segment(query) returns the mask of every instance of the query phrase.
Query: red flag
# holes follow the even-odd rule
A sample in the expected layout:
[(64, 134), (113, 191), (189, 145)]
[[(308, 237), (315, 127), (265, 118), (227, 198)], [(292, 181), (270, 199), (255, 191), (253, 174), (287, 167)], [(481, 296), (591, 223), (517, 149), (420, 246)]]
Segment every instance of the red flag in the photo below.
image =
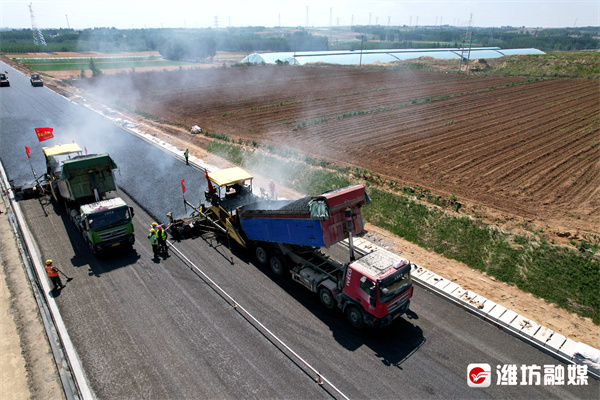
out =
[(40, 142), (43, 141), (50, 139), (54, 137), (52, 133), (53, 132), (53, 128), (45, 127), (41, 128), (35, 128), (35, 131), (37, 135)]
[(84, 147), (85, 151), (86, 156), (88, 153), (87, 149), (88, 148)]
[(205, 173), (208, 184), (208, 188), (211, 193), (214, 193), (214, 189), (212, 185), (211, 180), (209, 178), (207, 169), (205, 169)]
[(181, 179), (182, 190), (184, 194), (186, 190), (186, 188), (184, 184), (184, 179)]
[(31, 148), (27, 146), (25, 146), (25, 148), (28, 158), (32, 158), (30, 156), (30, 152)]
[(8, 71), (5, 71), (5, 74), (8, 74)]

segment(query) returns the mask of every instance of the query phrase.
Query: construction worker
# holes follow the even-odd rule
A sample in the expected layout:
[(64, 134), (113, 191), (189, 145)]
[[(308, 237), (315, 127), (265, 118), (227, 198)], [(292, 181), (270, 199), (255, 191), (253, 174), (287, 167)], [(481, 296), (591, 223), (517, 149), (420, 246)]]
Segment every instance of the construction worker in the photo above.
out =
[(156, 234), (158, 242), (159, 251), (162, 253), (167, 253), (167, 244), (166, 240), (167, 238), (167, 234), (165, 230), (163, 230), (162, 226), (159, 225)]
[(154, 256), (155, 259), (159, 258), (158, 257), (158, 240), (155, 229), (150, 229), (150, 233), (147, 238), (149, 238), (151, 243)]
[(156, 222), (152, 222), (151, 224), (151, 228), (149, 229), (155, 229), (156, 231), (157, 227), (157, 223)]
[(273, 200), (275, 199), (275, 185), (272, 179), (271, 178), (269, 185), (270, 193), (272, 201)]
[(189, 150), (187, 147), (184, 153), (184, 156), (186, 161), (186, 165), (189, 165), (188, 159), (189, 155)]
[(53, 291), (55, 291), (59, 289), (64, 287), (60, 278), (59, 274), (59, 270), (55, 267), (54, 268), (52, 260), (48, 259), (47, 261), (46, 259), (46, 271), (53, 285)]

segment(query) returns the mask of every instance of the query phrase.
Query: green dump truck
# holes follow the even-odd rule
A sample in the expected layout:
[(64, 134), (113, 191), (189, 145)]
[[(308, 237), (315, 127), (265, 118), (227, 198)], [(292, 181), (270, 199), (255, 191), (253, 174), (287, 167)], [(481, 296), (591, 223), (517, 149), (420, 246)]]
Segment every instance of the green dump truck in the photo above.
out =
[(74, 143), (43, 148), (44, 154), (46, 158), (47, 176), (52, 194), (57, 202), (63, 203), (70, 218), (80, 230), (93, 255), (118, 247), (132, 247), (135, 241), (134, 230), (132, 219), (134, 215), (133, 208), (129, 206), (120, 197), (111, 197), (116, 191), (116, 186), (112, 171), (118, 167), (108, 153), (83, 155), (80, 147)]

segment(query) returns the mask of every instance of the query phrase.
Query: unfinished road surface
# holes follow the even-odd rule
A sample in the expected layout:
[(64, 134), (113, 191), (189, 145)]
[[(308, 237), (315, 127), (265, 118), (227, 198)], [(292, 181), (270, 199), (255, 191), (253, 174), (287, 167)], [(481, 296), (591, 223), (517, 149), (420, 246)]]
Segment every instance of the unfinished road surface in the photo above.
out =
[[(185, 178), (192, 203), (204, 189), (203, 174), (121, 129), (90, 110), (60, 97), (47, 89), (31, 88), (26, 77), (11, 74), (11, 89), (0, 96), (1, 122), (0, 155), (9, 175), (19, 182), (27, 182), (31, 173), (24, 146), (32, 147), (32, 166), (42, 172), (43, 160), (33, 128), (47, 125), (55, 129), (55, 137), (47, 145), (73, 140), (93, 152), (109, 152), (119, 165), (118, 182), (128, 195), (121, 194), (136, 210), (135, 225), (138, 238), (133, 251), (95, 259), (62, 209), (47, 198), (33, 199), (19, 202), (44, 258), (50, 258), (72, 278), (56, 299), (91, 386), (98, 398), (327, 398), (335, 394), (317, 382), (222, 297), (199, 274), (171, 251), (170, 256), (154, 262), (146, 234), (152, 220), (165, 221), (165, 211), (183, 212), (180, 180)], [(494, 383), (487, 389), (470, 389), (467, 384), (467, 366), (471, 363), (529, 365), (556, 365), (560, 362), (417, 286), (409, 314), (385, 330), (353, 331), (341, 313), (325, 311), (315, 297), (290, 281), (273, 277), (270, 272), (256, 266), (243, 252), (206, 236), (174, 244), (201, 270), (349, 398), (516, 398), (596, 398), (599, 384), (590, 378), (587, 386), (499, 386)]]

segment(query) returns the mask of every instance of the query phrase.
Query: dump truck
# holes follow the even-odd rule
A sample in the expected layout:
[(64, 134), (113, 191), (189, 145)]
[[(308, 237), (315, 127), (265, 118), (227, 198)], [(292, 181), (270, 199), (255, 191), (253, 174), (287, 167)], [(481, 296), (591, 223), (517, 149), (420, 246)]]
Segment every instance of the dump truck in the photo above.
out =
[(36, 87), (42, 87), (43, 85), (43, 81), (40, 76), (39, 73), (33, 73), (32, 75), (31, 73), (30, 80), (31, 86)]
[(10, 83), (6, 74), (4, 73), (0, 73), (0, 87), (9, 87), (10, 85)]
[[(275, 275), (282, 276), (289, 274), (291, 279), (317, 295), (326, 309), (341, 309), (352, 326), (359, 329), (365, 326), (382, 327), (390, 324), (398, 317), (407, 312), (413, 292), (411, 277), (412, 264), (407, 260), (382, 248), (378, 248), (370, 253), (360, 253), (353, 247), (353, 237), (365, 231), (360, 208), (370, 201), (363, 185), (356, 185), (295, 200), (271, 200), (264, 196), (264, 190), (259, 196), (252, 193), (252, 176), (238, 167), (206, 174), (209, 188), (205, 194), (206, 203), (197, 207), (186, 201), (194, 210), (189, 216), (174, 220), (170, 212), (169, 228), (174, 238), (181, 239), (198, 231), (212, 231), (226, 235), (253, 254), (259, 264), (268, 265)], [(327, 254), (326, 250), (343, 243), (349, 252), (349, 262), (343, 262)]]
[(96, 255), (118, 247), (132, 247), (135, 241), (133, 222), (134, 211), (121, 197), (111, 197), (117, 189), (112, 171), (118, 167), (108, 153), (83, 155), (82, 150), (76, 143), (42, 148), (46, 159), (46, 178), (49, 184), (49, 189), (56, 201), (63, 204), (70, 218), (83, 236), (92, 253)]

